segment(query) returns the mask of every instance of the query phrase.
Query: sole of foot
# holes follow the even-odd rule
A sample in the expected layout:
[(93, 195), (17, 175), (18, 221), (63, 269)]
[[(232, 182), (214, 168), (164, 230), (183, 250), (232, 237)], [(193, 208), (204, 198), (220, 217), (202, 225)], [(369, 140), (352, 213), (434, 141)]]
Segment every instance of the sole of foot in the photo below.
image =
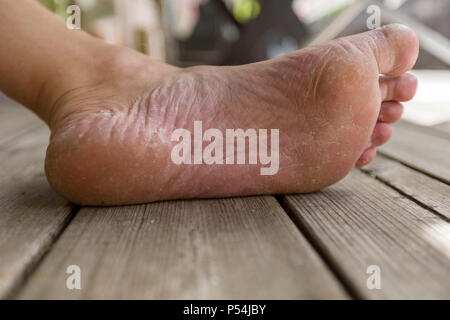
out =
[[(392, 133), (391, 123), (398, 120), (402, 112), (401, 102), (413, 98), (418, 81), (406, 72), (412, 68), (418, 56), (418, 41), (413, 31), (403, 25), (389, 25), (375, 30), (303, 49), (272, 60), (247, 65), (228, 67), (205, 66), (181, 69), (156, 62), (147, 57), (126, 49), (110, 48), (113, 57), (104, 72), (102, 80), (94, 85), (75, 87), (58, 99), (50, 125), (52, 133), (46, 159), (46, 173), (50, 184), (56, 191), (75, 203), (86, 205), (120, 205), (183, 198), (202, 198), (244, 195), (312, 192), (333, 184), (345, 176), (352, 168), (365, 165), (375, 157), (375, 148), (388, 140)], [(249, 151), (244, 151), (247, 161), (243, 164), (226, 164), (226, 150), (223, 150), (223, 163), (175, 164), (171, 157), (174, 147), (181, 141), (173, 141), (173, 132), (178, 129), (194, 132), (194, 121), (201, 122), (203, 131), (214, 128), (225, 135), (227, 129), (269, 129), (277, 129), (279, 133), (278, 149), (279, 161), (276, 173), (271, 175), (261, 175), (261, 164), (249, 164)]]

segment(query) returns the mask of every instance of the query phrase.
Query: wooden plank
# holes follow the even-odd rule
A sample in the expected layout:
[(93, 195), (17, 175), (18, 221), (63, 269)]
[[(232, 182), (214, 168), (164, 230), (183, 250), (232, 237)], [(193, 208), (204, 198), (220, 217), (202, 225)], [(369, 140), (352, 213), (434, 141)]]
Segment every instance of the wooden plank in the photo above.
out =
[(36, 115), (29, 111), (19, 104), (12, 101), (0, 101), (0, 146), (13, 137), (23, 134), (23, 133), (32, 131), (43, 127), (42, 123)]
[[(450, 298), (450, 282), (447, 274), (450, 269), (450, 224), (441, 218), (408, 199), (389, 187), (359, 171), (352, 171), (350, 175), (336, 185), (314, 194), (286, 196), (283, 201), (285, 208), (290, 211), (303, 231), (308, 234), (329, 263), (360, 298), (384, 298), (391, 299), (422, 298)], [(367, 268), (373, 265), (380, 267), (381, 289), (368, 289), (367, 284)]]
[(434, 129), (443, 131), (449, 134), (450, 134), (450, 122), (446, 122), (433, 126)]
[[(53, 192), (47, 184), (43, 170), (43, 164), (49, 133), (48, 129), (41, 123), (37, 122), (35, 130), (28, 133), (18, 134), (13, 130), (8, 133), (8, 142), (2, 142), (0, 149), (0, 177), (2, 184), (0, 191), (0, 298), (9, 297), (25, 279), (27, 273), (43, 255), (67, 223), (71, 215), (72, 206), (65, 200)], [(0, 118), (0, 128), (6, 128), (5, 123), (11, 120), (6, 112), (6, 117)], [(14, 125), (20, 126), (21, 122)]]
[(411, 197), (445, 217), (450, 219), (450, 186), (444, 183), (423, 174), (415, 170), (405, 166), (398, 162), (382, 156), (377, 156), (374, 161), (362, 169), (367, 172), (403, 193)]
[(450, 140), (450, 133), (435, 128), (435, 126), (426, 126), (418, 125), (414, 123), (407, 121), (400, 120), (400, 121), (394, 124), (396, 129), (397, 128), (398, 128), (409, 131), (413, 131), (421, 133), (425, 135), (435, 137), (442, 138), (448, 140)]
[[(63, 299), (125, 299), (245, 299), (346, 298), (343, 289), (280, 206), (275, 198), (267, 196), (211, 200), (169, 201), (136, 206), (100, 208), (90, 207), (82, 208), (40, 266), (29, 280), (18, 298)], [(78, 265), (81, 270), (81, 290), (66, 290), (66, 268), (70, 265)]]
[(390, 141), (378, 149), (381, 153), (413, 168), (419, 170), (436, 178), (446, 183), (450, 183), (450, 140), (449, 135), (444, 132), (425, 127), (421, 127), (403, 122), (395, 125), (394, 134)]

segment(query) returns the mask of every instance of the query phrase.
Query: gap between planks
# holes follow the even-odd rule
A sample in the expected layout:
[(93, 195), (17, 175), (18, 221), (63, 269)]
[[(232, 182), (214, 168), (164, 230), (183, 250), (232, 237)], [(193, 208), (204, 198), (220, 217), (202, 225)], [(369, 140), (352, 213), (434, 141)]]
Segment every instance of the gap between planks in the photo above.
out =
[[(17, 118), (11, 117), (17, 122), (13, 125), (1, 126), (2, 137), (0, 147), (0, 175), (4, 186), (0, 191), (0, 298), (7, 297), (18, 288), (26, 276), (45, 253), (69, 220), (71, 215), (72, 205), (52, 191), (46, 181), (43, 171), (43, 161), (49, 134), (48, 129), (33, 116), (31, 122), (25, 121), (21, 122), (22, 116), (17, 115), (23, 111), (12, 109), (4, 113), (2, 123), (11, 121), (8, 115), (15, 114)], [(24, 119), (29, 119), (26, 115)]]
[[(205, 200), (184, 200), (160, 202), (137, 206), (100, 208), (82, 208), (44, 260), (35, 271), (17, 298), (118, 299), (285, 299), (343, 299), (348, 297), (341, 285), (289, 218), (273, 196)], [(67, 276), (64, 269), (71, 264), (79, 265), (83, 276), (82, 290), (66, 290), (65, 284)]]
[(450, 186), (421, 172), (404, 165), (399, 162), (383, 156), (379, 155), (368, 165), (361, 170), (367, 173), (372, 177), (377, 179), (386, 184), (411, 200), (440, 216), (444, 219), (450, 222)]
[(378, 148), (380, 153), (411, 168), (419, 171), (443, 182), (449, 185), (450, 181), (450, 167), (449, 163), (450, 155), (450, 133), (438, 130), (434, 128), (418, 126), (404, 121), (402, 121), (394, 125), (394, 133), (390, 140), (384, 145)]
[[(297, 222), (303, 232), (311, 238), (324, 258), (340, 275), (344, 282), (348, 284), (357, 297), (372, 299), (439, 298), (450, 298), (450, 281), (448, 281), (448, 271), (450, 267), (450, 224), (438, 216), (406, 198), (390, 187), (358, 171), (353, 171), (343, 181), (318, 193), (310, 194), (284, 196), (283, 203), (285, 208)], [(365, 284), (369, 275), (365, 272), (370, 265), (380, 266), (382, 278), (382, 290), (369, 290)]]

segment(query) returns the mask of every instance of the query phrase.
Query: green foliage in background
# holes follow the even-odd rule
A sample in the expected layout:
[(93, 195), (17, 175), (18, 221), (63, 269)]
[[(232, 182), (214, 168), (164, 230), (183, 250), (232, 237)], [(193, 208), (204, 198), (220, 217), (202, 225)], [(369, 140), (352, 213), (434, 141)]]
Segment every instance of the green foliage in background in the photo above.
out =
[(236, 0), (233, 5), (233, 14), (236, 20), (240, 23), (246, 23), (255, 18), (259, 15), (261, 9), (260, 6), (259, 2), (254, 0)]
[(57, 15), (64, 19), (66, 19), (69, 15), (66, 11), (67, 7), (75, 3), (71, 0), (36, 0), (39, 2)]

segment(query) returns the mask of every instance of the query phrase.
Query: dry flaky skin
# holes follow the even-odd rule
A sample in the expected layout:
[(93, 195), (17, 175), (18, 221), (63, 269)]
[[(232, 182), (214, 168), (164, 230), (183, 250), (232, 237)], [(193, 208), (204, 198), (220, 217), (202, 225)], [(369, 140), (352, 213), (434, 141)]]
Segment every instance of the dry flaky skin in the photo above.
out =
[[(374, 155), (373, 147), (386, 141), (390, 135), (388, 125), (377, 121), (383, 100), (407, 100), (414, 94), (416, 83), (411, 77), (399, 76), (412, 67), (417, 57), (418, 43), (412, 31), (402, 26), (394, 25), (385, 28), (298, 51), (282, 57), (264, 62), (236, 67), (199, 67), (180, 69), (161, 64), (155, 73), (155, 66), (145, 57), (127, 50), (119, 50), (106, 60), (106, 70), (103, 79), (94, 85), (70, 90), (57, 101), (51, 123), (52, 134), (46, 160), (46, 171), (49, 182), (55, 190), (74, 202), (82, 204), (104, 205), (138, 203), (165, 199), (281, 193), (309, 192), (331, 185), (343, 177), (356, 165), (366, 164)], [(171, 149), (177, 142), (171, 142), (171, 134), (177, 127), (193, 131), (193, 123), (198, 120), (202, 121), (204, 130), (215, 127), (223, 132), (227, 129), (279, 129), (280, 169), (273, 177), (260, 175), (260, 165), (175, 165), (170, 158)], [(385, 107), (387, 116), (397, 120), (402, 110)], [(379, 73), (397, 77), (388, 81), (379, 80)]]

